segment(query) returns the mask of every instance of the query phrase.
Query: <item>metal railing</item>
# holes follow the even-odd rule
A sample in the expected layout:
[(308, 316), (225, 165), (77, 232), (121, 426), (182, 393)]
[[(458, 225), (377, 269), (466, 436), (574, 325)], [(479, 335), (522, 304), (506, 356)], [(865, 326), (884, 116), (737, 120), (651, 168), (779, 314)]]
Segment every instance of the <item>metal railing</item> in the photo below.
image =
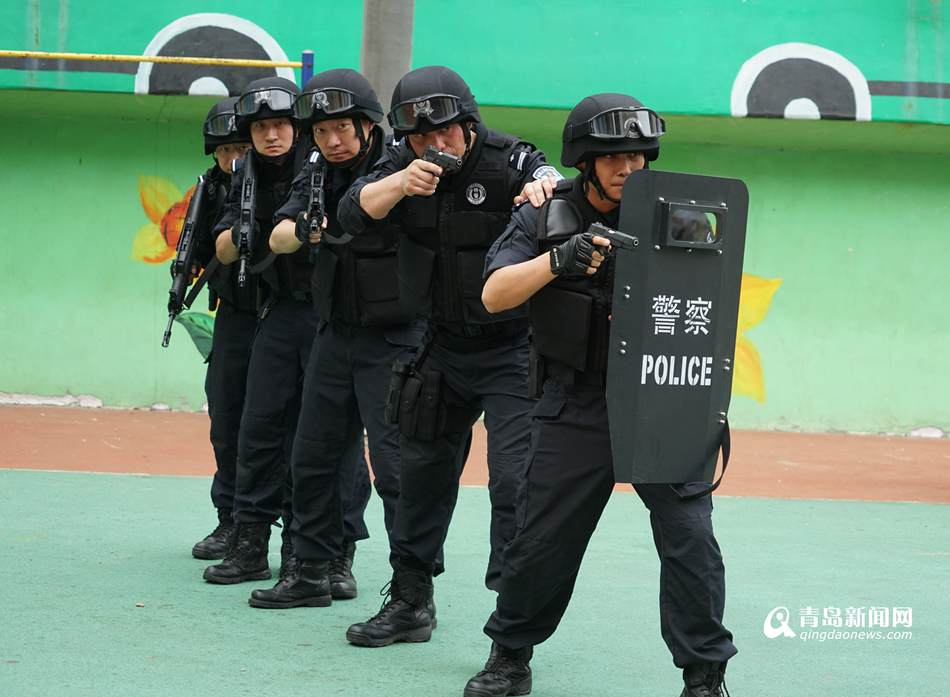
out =
[(312, 51), (302, 51), (301, 61), (274, 61), (266, 60), (198, 57), (160, 56), (143, 56), (108, 54), (52, 52), (34, 51), (0, 50), (0, 59), (10, 59), (54, 61), (78, 61), (96, 63), (151, 63), (259, 68), (280, 68), (285, 67), (301, 69), (301, 85), (305, 84), (313, 75), (314, 55)]

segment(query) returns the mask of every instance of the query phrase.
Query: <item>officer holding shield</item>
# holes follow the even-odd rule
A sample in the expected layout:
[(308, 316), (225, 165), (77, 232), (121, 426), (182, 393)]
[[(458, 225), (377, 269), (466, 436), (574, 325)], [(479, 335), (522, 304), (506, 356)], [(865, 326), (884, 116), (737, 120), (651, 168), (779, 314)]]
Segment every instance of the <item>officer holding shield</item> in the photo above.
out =
[[(534, 646), (551, 637), (568, 605), (584, 552), (615, 484), (607, 413), (606, 372), (612, 307), (613, 263), (608, 240), (587, 231), (594, 222), (616, 230), (625, 178), (657, 158), (664, 121), (631, 96), (601, 93), (584, 99), (570, 113), (563, 132), (562, 164), (580, 169), (577, 179), (557, 185), (553, 197), (538, 208), (523, 206), (513, 214), (509, 227), (487, 255), (483, 299), (489, 312), (501, 312), (529, 300), (534, 341), (532, 358), (543, 383), (543, 392), (533, 414), (532, 439), (518, 531), (506, 551), (496, 607), (484, 629), (494, 642), (486, 667), (469, 681), (463, 693), (468, 697), (500, 697), (531, 692), (530, 660)], [(724, 605), (724, 566), (711, 524), (712, 503), (706, 482), (683, 484), (635, 484), (635, 490), (648, 509), (660, 566), (661, 633), (685, 681), (682, 697), (721, 697), (726, 663), (736, 652), (730, 632), (722, 625)]]

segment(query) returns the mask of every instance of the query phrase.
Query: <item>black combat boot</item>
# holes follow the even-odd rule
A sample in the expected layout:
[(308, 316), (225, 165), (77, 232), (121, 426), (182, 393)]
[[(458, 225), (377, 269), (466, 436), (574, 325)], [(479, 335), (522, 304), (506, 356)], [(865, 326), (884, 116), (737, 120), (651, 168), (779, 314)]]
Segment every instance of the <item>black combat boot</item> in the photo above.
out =
[(204, 579), (210, 583), (221, 584), (232, 584), (248, 581), (271, 579), (271, 573), (268, 563), (268, 545), (270, 534), (270, 523), (238, 523), (232, 537), (231, 543), (221, 563), (207, 567), (204, 572)]
[(279, 580), (283, 580), (297, 573), (299, 569), (300, 561), (295, 555), (293, 546), (290, 540), (283, 538), (280, 552), (281, 554), (281, 563), (278, 576)]
[(227, 551), (229, 541), (234, 529), (234, 524), (232, 518), (232, 508), (222, 508), (217, 510), (219, 523), (211, 533), (193, 546), (192, 555), (196, 559), (209, 560), (222, 559)]
[(510, 695), (528, 695), (532, 688), (532, 674), (529, 662), (533, 654), (533, 648), (510, 649), (493, 642), (489, 658), (485, 665), (485, 668), (468, 681), (463, 693), (464, 697), (506, 697)]
[(711, 662), (692, 664), (683, 669), (683, 677), (685, 685), (680, 697), (730, 697), (728, 690), (725, 685), (724, 678), (726, 663)]
[(326, 607), (332, 604), (329, 576), (329, 566), (328, 562), (306, 561), (298, 561), (295, 557), (293, 567), (288, 569), (272, 589), (259, 589), (252, 592), (248, 602), (254, 608), (285, 609), (297, 607)]
[(352, 599), (357, 597), (357, 584), (352, 572), (352, 566), (355, 553), (355, 543), (351, 542), (347, 544), (343, 557), (330, 561), (329, 574), (332, 596), (334, 600)]
[(434, 624), (433, 588), (431, 577), (423, 572), (402, 570), (396, 572), (392, 580), (380, 593), (386, 598), (379, 612), (366, 622), (352, 625), (346, 633), (347, 640), (352, 644), (369, 647), (382, 647), (398, 642), (424, 642), (430, 639)]

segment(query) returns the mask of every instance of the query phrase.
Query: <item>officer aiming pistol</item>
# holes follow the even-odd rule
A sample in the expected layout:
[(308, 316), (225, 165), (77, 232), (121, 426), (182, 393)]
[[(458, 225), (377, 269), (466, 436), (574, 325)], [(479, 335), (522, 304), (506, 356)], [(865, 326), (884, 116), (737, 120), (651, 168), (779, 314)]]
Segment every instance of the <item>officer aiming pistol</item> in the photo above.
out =
[(461, 169), (463, 162), (463, 158), (437, 149), (433, 146), (428, 146), (425, 151), (422, 158), (423, 160), (437, 165), (443, 169), (443, 176), (457, 172)]

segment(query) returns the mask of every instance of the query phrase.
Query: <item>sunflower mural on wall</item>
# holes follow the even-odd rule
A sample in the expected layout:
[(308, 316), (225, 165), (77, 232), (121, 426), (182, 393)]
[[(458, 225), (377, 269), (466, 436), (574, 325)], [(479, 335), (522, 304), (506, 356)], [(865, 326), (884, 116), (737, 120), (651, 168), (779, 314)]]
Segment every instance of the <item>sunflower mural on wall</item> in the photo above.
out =
[(174, 256), (194, 187), (190, 189), (183, 195), (173, 183), (161, 177), (140, 175), (138, 184), (140, 200), (144, 212), (149, 222), (140, 227), (133, 240), (131, 255), (133, 259), (147, 263), (156, 264), (170, 260)]
[[(141, 226), (133, 238), (131, 253), (131, 258), (148, 264), (162, 264), (170, 261), (174, 256), (194, 189), (194, 185), (183, 194), (173, 183), (161, 177), (140, 175), (138, 185), (141, 205), (149, 222)], [(205, 361), (210, 353), (214, 319), (213, 314), (191, 311), (180, 313), (176, 319), (185, 328)]]
[(762, 322), (768, 312), (774, 295), (782, 283), (782, 279), (768, 279), (743, 272), (741, 285), (735, 356), (735, 369), (732, 387), (732, 395), (750, 397), (761, 403), (765, 402), (766, 396), (764, 370), (759, 353), (752, 341), (744, 335), (746, 331)]

